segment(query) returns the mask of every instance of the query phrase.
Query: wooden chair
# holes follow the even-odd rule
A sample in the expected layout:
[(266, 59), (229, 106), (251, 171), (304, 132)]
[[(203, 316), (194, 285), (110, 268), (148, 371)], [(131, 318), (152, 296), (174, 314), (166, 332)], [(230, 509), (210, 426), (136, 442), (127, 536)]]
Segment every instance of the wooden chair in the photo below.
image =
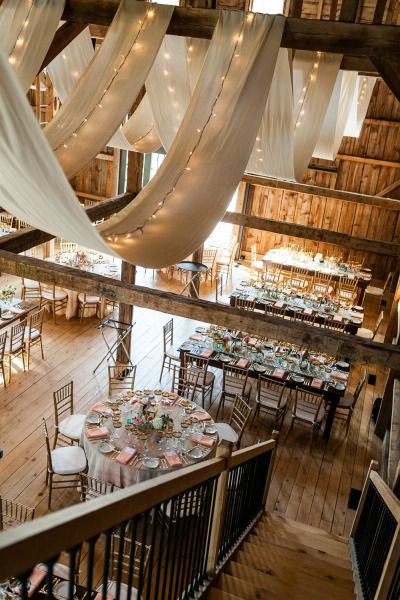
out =
[(30, 507), (25, 506), (12, 500), (7, 499), (0, 496), (0, 531), (3, 530), (15, 527), (27, 521), (34, 519), (35, 509)]
[(307, 391), (296, 386), (296, 389), (292, 410), (291, 421), (289, 432), (291, 430), (295, 421), (298, 421), (312, 427), (312, 433), (310, 449), (312, 449), (313, 442), (319, 431), (325, 415), (324, 396), (323, 394)]
[(14, 217), (6, 213), (0, 213), (0, 227), (5, 229), (9, 229), (13, 227), (13, 225)]
[(229, 366), (224, 363), (223, 368), (222, 387), (220, 399), (216, 415), (217, 419), (220, 409), (224, 407), (225, 398), (230, 398), (235, 399), (238, 395), (248, 401), (251, 393), (252, 385), (248, 380), (249, 368), (242, 368), (233, 366)]
[(74, 414), (73, 405), (73, 381), (72, 381), (53, 392), (53, 397), (55, 416), (55, 435), (53, 448), (56, 448), (59, 436), (62, 436), (61, 442), (69, 444), (79, 443), (82, 433), (86, 417), (86, 415), (78, 413)]
[(26, 228), (30, 226), (27, 222), (19, 219), (16, 219), (16, 229), (20, 230), (21, 229)]
[(124, 391), (133, 391), (134, 387), (137, 367), (136, 365), (118, 364), (116, 365), (108, 366), (108, 375), (109, 387), (108, 392), (110, 397)]
[(95, 295), (85, 293), (78, 294), (78, 312), (81, 322), (85, 315), (86, 310), (92, 309), (96, 311), (96, 316), (99, 320), (101, 318), (100, 311), (102, 302), (102, 298)]
[(97, 497), (111, 493), (120, 488), (111, 483), (100, 480), (90, 476), (86, 473), (83, 473), (82, 476), (83, 486), (81, 492), (81, 501), (84, 502), (97, 498)]
[[(82, 474), (87, 471), (87, 462), (84, 450), (78, 446), (65, 446), (51, 449), (46, 421), (43, 417), (44, 432), (46, 445), (47, 457), (46, 487), (49, 487), (48, 508), (51, 509), (51, 504), (53, 489), (78, 489), (79, 485), (81, 490), (85, 489)], [(69, 479), (74, 476), (76, 478)]]
[(297, 290), (306, 291), (309, 286), (309, 279), (308, 270), (303, 268), (297, 267), (292, 267), (290, 275), (286, 284)]
[(264, 310), (266, 315), (270, 315), (279, 316), (283, 318), (287, 317), (286, 312), (286, 308), (284, 307), (278, 307), (274, 305), (266, 304)]
[(343, 333), (346, 333), (346, 323), (344, 320), (340, 321), (336, 321), (332, 318), (326, 318), (325, 323), (324, 321), (323, 327), (326, 329)]
[(224, 278), (223, 273), (219, 273), (219, 274), (215, 279), (215, 300), (218, 305), (218, 303), (229, 304), (229, 297), (223, 294), (224, 286)]
[(77, 243), (67, 242), (61, 242), (60, 245), (60, 252), (63, 253), (76, 253), (78, 250), (78, 245)]
[(236, 396), (228, 424), (226, 422), (219, 422), (215, 423), (220, 440), (223, 439), (233, 443), (239, 448), (241, 439), (246, 426), (251, 414), (252, 409), (240, 396)]
[(361, 269), (363, 266), (365, 261), (365, 257), (361, 256), (362, 257), (355, 255), (349, 255), (347, 261), (351, 268), (357, 269)]
[(363, 328), (365, 327), (358, 328), (356, 335), (357, 336), (370, 341), (374, 340), (377, 333), (383, 320), (384, 315), (383, 311), (381, 311), (378, 317), (373, 330), (367, 329), (369, 328)]
[[(120, 600), (127, 600), (128, 596), (132, 600), (139, 600), (142, 596), (138, 594), (142, 591), (137, 589), (141, 582), (141, 587), (145, 584), (148, 575), (147, 571), (149, 558), (151, 549), (151, 545), (146, 545), (136, 541), (132, 541), (131, 537), (121, 537), (118, 533), (113, 533), (111, 541), (110, 566), (110, 578), (107, 582), (107, 596), (116, 598), (118, 586), (117, 579), (120, 581), (119, 588), (119, 596)], [(97, 592), (103, 592), (103, 584), (97, 588)]]
[(212, 282), (214, 275), (216, 257), (217, 253), (217, 249), (209, 248), (211, 249), (205, 249), (203, 252), (202, 264), (205, 264), (208, 268), (208, 269), (204, 276), (205, 281), (207, 281), (209, 277), (211, 282)]
[(27, 352), (27, 365), (28, 371), (30, 366), (30, 362), (31, 348), (36, 345), (40, 343), (40, 347), (42, 359), (44, 359), (43, 345), (42, 340), (42, 333), (44, 313), (45, 308), (42, 309), (30, 315), (28, 320), (28, 324), (26, 333), (25, 338), (25, 348)]
[(198, 488), (193, 488), (184, 495), (176, 496), (165, 505), (165, 509), (162, 505), (159, 509), (157, 517), (160, 524), (169, 530), (171, 526), (175, 526), (179, 522), (180, 524), (187, 519), (198, 519), (204, 517), (206, 514), (206, 487)]
[(254, 273), (255, 275), (256, 273), (258, 279), (262, 279), (264, 275), (265, 269), (265, 267), (263, 261), (257, 259), (257, 245), (252, 243), (251, 248), (251, 259), (250, 270), (252, 278)]
[(350, 304), (355, 302), (357, 298), (358, 294), (357, 288), (358, 278), (352, 278), (345, 276), (341, 276), (339, 282), (338, 287), (336, 293), (337, 298), (346, 302)]
[(199, 372), (196, 387), (196, 389), (201, 395), (202, 406), (204, 409), (205, 399), (209, 393), (210, 403), (211, 403), (215, 379), (215, 374), (208, 371), (209, 363), (209, 359), (203, 358), (199, 356), (195, 356), (190, 354), (185, 354), (185, 358), (184, 367), (191, 369), (195, 369), (195, 373)]
[(23, 301), (29, 298), (40, 298), (40, 285), (38, 281), (28, 279), (21, 277), (21, 297)]
[(283, 280), (283, 276), (281, 274), (281, 268), (277, 265), (269, 265), (264, 273), (264, 283), (268, 285), (272, 285), (279, 286)]
[(239, 244), (237, 241), (232, 247), (230, 253), (229, 258), (222, 256), (220, 259), (216, 260), (216, 276), (222, 273), (225, 277), (227, 283), (228, 278), (232, 277), (232, 270), (235, 259), (236, 254)]
[(257, 387), (256, 406), (252, 422), (254, 422), (255, 417), (259, 414), (260, 410), (270, 411), (275, 414), (275, 421), (273, 429), (279, 430), (283, 422), (288, 402), (289, 395), (289, 391), (284, 382), (278, 382), (264, 375), (260, 375), (258, 380)]
[(234, 306), (239, 309), (249, 311), (253, 311), (255, 310), (256, 300), (249, 300), (238, 297), (235, 297)]
[(8, 381), (11, 382), (12, 366), (12, 360), (18, 357), (22, 359), (23, 369), (25, 372), (25, 334), (27, 319), (25, 319), (14, 325), (11, 328), (9, 337), (6, 341), (4, 351), (4, 359), (7, 360), (7, 364), (9, 371), (9, 376)]
[(63, 290), (56, 290), (55, 285), (49, 286), (39, 283), (40, 289), (40, 309), (49, 305), (53, 313), (53, 320), (56, 325), (56, 313), (66, 308), (68, 299), (68, 293)]
[(173, 370), (171, 387), (171, 391), (177, 393), (178, 395), (186, 398), (195, 403), (195, 396), (199, 377), (201, 374), (201, 370), (192, 367), (188, 368), (176, 365), (173, 365)]
[(310, 325), (314, 325), (315, 323), (316, 315), (310, 314), (305, 314), (304, 312), (300, 311), (295, 311), (294, 315), (291, 318), (292, 321), (297, 322), (301, 322), (306, 323)]
[(346, 419), (346, 435), (347, 435), (350, 425), (351, 420), (356, 404), (361, 393), (366, 383), (367, 373), (366, 369), (363, 369), (361, 377), (357, 384), (353, 394), (347, 389), (344, 394), (337, 404), (335, 414), (335, 418), (342, 419)]
[(316, 272), (313, 278), (311, 285), (311, 291), (316, 294), (329, 294), (333, 292), (333, 285), (331, 285), (332, 275), (328, 273)]
[(388, 289), (390, 282), (393, 276), (393, 272), (389, 272), (389, 273), (384, 283), (383, 287), (372, 286), (370, 285), (366, 288), (365, 293), (365, 294), (369, 294), (377, 298), (379, 298), (379, 308), (382, 304), (382, 302), (387, 289)]
[(174, 336), (173, 319), (170, 319), (163, 327), (163, 360), (160, 375), (159, 381), (161, 381), (163, 373), (166, 363), (167, 363), (168, 372), (174, 364), (180, 364), (179, 346), (174, 345)]
[(8, 335), (8, 331), (6, 331), (0, 334), (0, 364), (3, 380), (4, 387), (7, 387), (5, 372), (4, 363), (4, 357), (6, 344)]

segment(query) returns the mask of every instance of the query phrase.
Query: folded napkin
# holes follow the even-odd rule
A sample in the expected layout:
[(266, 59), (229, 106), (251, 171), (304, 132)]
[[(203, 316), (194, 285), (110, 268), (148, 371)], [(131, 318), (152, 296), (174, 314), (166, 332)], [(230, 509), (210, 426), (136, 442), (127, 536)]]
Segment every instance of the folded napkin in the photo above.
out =
[(257, 297), (253, 294), (251, 294), (246, 298), (249, 302), (253, 302), (256, 298)]
[(345, 373), (338, 372), (335, 372), (331, 373), (331, 378), (332, 378), (337, 380), (346, 382), (348, 378), (349, 374)]
[(205, 340), (205, 337), (202, 335), (194, 333), (195, 334), (190, 335), (189, 338), (189, 339), (194, 341), (201, 342)]
[(320, 389), (321, 388), (323, 384), (323, 380), (322, 379), (314, 378), (313, 379), (311, 382), (311, 387), (318, 388)]
[(170, 467), (174, 467), (181, 466), (182, 462), (180, 458), (175, 452), (171, 451), (164, 452), (164, 456), (167, 462)]
[(192, 440), (194, 443), (198, 443), (200, 444), (208, 447), (212, 447), (214, 445), (215, 439), (210, 437), (204, 436), (194, 436), (193, 435)]
[(86, 429), (86, 435), (89, 440), (94, 440), (105, 439), (109, 437), (109, 432), (107, 428), (105, 427), (96, 427), (94, 428)]
[(236, 366), (242, 368), (246, 368), (249, 363), (249, 360), (244, 358), (240, 358), (236, 363)]
[(303, 314), (308, 315), (312, 315), (313, 312), (311, 308), (306, 308), (303, 310)]
[(285, 373), (284, 369), (276, 368), (273, 372), (272, 374), (274, 377), (283, 378)]
[(278, 308), (282, 308), (284, 305), (284, 303), (280, 301), (277, 301), (274, 306)]
[(196, 412), (192, 414), (192, 417), (196, 417), (198, 420), (199, 421), (206, 421), (211, 420), (211, 416), (206, 412)]
[(256, 338), (252, 337), (250, 337), (247, 343), (248, 345), (252, 345), (254, 346), (257, 342), (258, 344), (258, 340)]
[(104, 415), (112, 415), (112, 410), (110, 407), (103, 403), (97, 403), (91, 408), (91, 412), (95, 412)]
[(47, 569), (45, 565), (36, 565), (28, 579), (28, 586), (29, 584), (28, 593), (28, 598), (32, 597), (46, 576), (47, 574)]
[(10, 306), (8, 310), (13, 313), (16, 314), (21, 314), (26, 312), (26, 309), (24, 309), (14, 306)]
[[(94, 600), (102, 600), (102, 592), (98, 592)], [(115, 597), (112, 595), (107, 594), (106, 596), (106, 600), (114, 600)]]
[(341, 315), (335, 314), (333, 318), (333, 321), (338, 322), (342, 322), (343, 319)]
[(136, 449), (129, 447), (125, 447), (119, 454), (115, 459), (115, 461), (121, 464), (125, 465), (134, 457), (136, 453)]
[(204, 349), (200, 355), (200, 357), (204, 358), (208, 358), (213, 354), (213, 350), (209, 349)]

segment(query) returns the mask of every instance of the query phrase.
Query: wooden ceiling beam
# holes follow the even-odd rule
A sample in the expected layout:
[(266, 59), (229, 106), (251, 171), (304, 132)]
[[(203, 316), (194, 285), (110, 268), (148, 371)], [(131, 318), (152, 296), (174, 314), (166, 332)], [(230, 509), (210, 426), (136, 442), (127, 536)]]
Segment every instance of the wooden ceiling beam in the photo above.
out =
[(0, 271), (13, 275), (41, 281), (48, 284), (55, 284), (64, 288), (93, 294), (124, 303), (200, 321), (207, 323), (214, 323), (233, 329), (237, 329), (269, 338), (283, 339), (296, 344), (308, 346), (318, 351), (351, 358), (356, 361), (382, 365), (388, 368), (397, 368), (400, 363), (400, 346), (365, 341), (352, 335), (348, 335), (314, 327), (306, 324), (287, 321), (279, 317), (267, 316), (261, 313), (240, 310), (227, 305), (219, 304), (200, 299), (195, 299), (165, 291), (126, 283), (94, 273), (87, 272), (57, 264), (0, 250)]
[(383, 18), (385, 10), (387, 0), (377, 0), (377, 2), (375, 8), (373, 19), (373, 24), (379, 24), (383, 22)]
[(400, 102), (400, 75), (399, 62), (395, 60), (390, 57), (382, 55), (376, 55), (374, 56), (369, 56), (372, 62), (388, 87), (399, 102)]
[(337, 154), (336, 158), (341, 160), (366, 164), (369, 164), (375, 166), (389, 167), (391, 168), (400, 169), (400, 162), (390, 161), (379, 159), (352, 155), (342, 154)]
[(302, 12), (303, 0), (291, 0), (289, 8), (288, 15), (290, 17), (300, 18)]
[(358, 8), (359, 4), (359, 0), (343, 0), (341, 6), (339, 16), (339, 21), (350, 22), (355, 22), (357, 15)]
[(69, 22), (67, 21), (57, 30), (50, 46), (39, 70), (38, 74), (51, 63), (53, 59), (57, 56), (86, 28), (87, 24), (80, 22), (82, 23)]
[[(17, 253), (23, 252), (45, 242), (49, 241), (56, 236), (31, 227), (27, 227), (4, 236), (0, 236), (0, 249)], [(121, 210), (137, 195), (133, 193), (125, 193), (103, 202), (100, 202), (96, 205), (85, 209), (89, 219), (93, 222), (99, 219), (108, 217)]]
[[(374, 25), (333, 21), (294, 18), (288, 17), (285, 22), (281, 46), (294, 49), (315, 50), (345, 54), (351, 56), (396, 55), (400, 42), (400, 28), (395, 26)], [(168, 34), (211, 39), (220, 11), (213, 9), (197, 9), (178, 7), (174, 7), (174, 13), (167, 31)], [(119, 0), (67, 0), (62, 18), (68, 21), (90, 23), (104, 25), (109, 25), (119, 5)]]
[(274, 178), (251, 175), (244, 175), (243, 181), (248, 183), (254, 185), (297, 192), (303, 194), (308, 194), (317, 196), (321, 196), (362, 204), (370, 205), (392, 210), (400, 211), (400, 200), (393, 199), (361, 194), (306, 184), (289, 181), (279, 180)]
[(398, 179), (394, 181), (394, 182), (387, 186), (378, 193), (377, 196), (382, 197), (386, 196), (387, 194), (396, 189), (399, 187), (400, 187), (400, 179)]
[(254, 229), (304, 239), (316, 241), (335, 245), (358, 251), (372, 252), (388, 256), (400, 257), (400, 244), (380, 240), (357, 237), (334, 231), (293, 223), (279, 221), (251, 215), (246, 215), (241, 213), (227, 212), (222, 219), (223, 222)]

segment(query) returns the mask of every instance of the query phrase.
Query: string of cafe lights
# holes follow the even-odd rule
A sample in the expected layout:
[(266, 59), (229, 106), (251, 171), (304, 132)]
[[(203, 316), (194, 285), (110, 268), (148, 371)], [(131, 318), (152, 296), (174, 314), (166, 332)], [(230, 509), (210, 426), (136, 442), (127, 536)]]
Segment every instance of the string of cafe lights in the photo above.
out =
[(357, 104), (358, 105), (363, 101), (366, 90), (367, 84), (367, 79), (364, 75), (362, 82), (362, 85), (360, 90), (358, 99)]
[(304, 104), (311, 85), (316, 81), (318, 71), (322, 54), (319, 50), (317, 53), (317, 57), (310, 72), (308, 76), (307, 82), (302, 89), (302, 95), (299, 99), (298, 103), (299, 105), (299, 110), (296, 121), (295, 125), (295, 129), (301, 126), (302, 118), (305, 113)]
[[(172, 104), (175, 109), (178, 109), (179, 105), (176, 95), (176, 90), (171, 79), (171, 73), (170, 60), (171, 56), (168, 50), (166, 38), (165, 37), (163, 43), (165, 50), (163, 56), (166, 62), (165, 61), (163, 72), (164, 77), (167, 78), (167, 89), (172, 98)], [(175, 116), (176, 123), (174, 127), (175, 132), (178, 131), (182, 116), (178, 111)]]
[[(103, 108), (102, 101), (112, 85), (131, 53), (141, 48), (141, 44), (137, 41), (145, 26), (147, 18), (151, 19), (154, 15), (155, 11), (152, 7), (146, 11), (144, 19), (139, 19), (138, 23), (140, 26), (137, 32), (129, 50), (126, 54), (121, 54), (121, 61), (119, 65), (114, 68), (114, 73), (109, 83), (104, 89), (102, 94), (99, 100), (93, 108), (68, 138), (67, 141), (72, 138), (76, 138), (80, 130), (85, 126), (89, 119), (96, 110), (100, 110)], [(65, 141), (54, 149), (55, 153), (60, 147), (68, 148), (68, 145)], [(56, 127), (60, 127), (59, 123)]]
[(11, 51), (9, 56), (9, 60), (10, 64), (14, 65), (17, 61), (15, 54), (16, 50), (22, 47), (25, 41), (24, 37), (26, 28), (28, 27), (29, 21), (35, 0), (31, 0), (29, 9), (22, 25), (19, 32), (14, 45)]
[[(200, 144), (206, 129), (211, 120), (218, 116), (214, 111), (216, 105), (222, 93), (224, 86), (224, 82), (229, 74), (233, 61), (240, 57), (239, 46), (243, 39), (243, 32), (245, 24), (243, 20), (239, 33), (235, 35), (235, 41), (229, 62), (226, 69), (225, 73), (221, 78), (220, 87), (211, 107), (209, 116), (204, 123), (201, 129), (197, 127), (196, 132), (199, 134), (197, 140), (190, 151), (183, 167), (177, 174), (168, 192), (164, 195), (163, 199), (158, 202), (157, 206), (151, 215), (139, 226), (132, 231), (128, 232), (122, 232), (115, 234), (107, 235), (106, 239), (115, 243), (121, 238), (130, 239), (136, 234), (143, 235), (145, 227), (156, 219), (158, 214), (163, 208), (168, 199), (175, 191), (178, 183), (183, 175), (192, 170), (190, 164), (193, 155)], [(254, 13), (249, 12), (246, 17), (246, 22), (251, 22), (254, 17)]]

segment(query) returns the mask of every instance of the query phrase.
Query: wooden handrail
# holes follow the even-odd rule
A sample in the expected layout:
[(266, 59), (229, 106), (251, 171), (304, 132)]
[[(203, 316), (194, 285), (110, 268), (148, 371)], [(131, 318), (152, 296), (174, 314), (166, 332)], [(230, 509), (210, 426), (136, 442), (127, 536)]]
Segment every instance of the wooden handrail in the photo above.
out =
[(370, 476), (370, 480), (375, 486), (377, 490), (380, 495), (395, 519), (399, 524), (400, 520), (400, 501), (395, 495), (389, 487), (383, 480), (376, 471), (371, 471)]
[(227, 462), (228, 469), (232, 468), (255, 457), (265, 453), (265, 452), (274, 448), (276, 444), (275, 440), (272, 439), (267, 441), (253, 446), (249, 448), (244, 448), (234, 452)]

